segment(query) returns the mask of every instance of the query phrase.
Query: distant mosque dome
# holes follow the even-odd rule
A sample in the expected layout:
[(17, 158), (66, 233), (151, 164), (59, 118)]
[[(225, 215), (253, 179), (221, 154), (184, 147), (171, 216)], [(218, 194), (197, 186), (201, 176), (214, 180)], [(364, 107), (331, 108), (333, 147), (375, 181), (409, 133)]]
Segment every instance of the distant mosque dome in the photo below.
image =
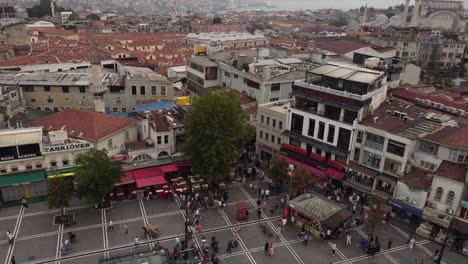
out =
[(374, 21), (374, 23), (382, 25), (384, 25), (388, 24), (388, 20), (389, 21), (385, 14), (380, 14), (378, 15), (377, 15)]
[(402, 23), (402, 19), (400, 15), (396, 15), (392, 16), (389, 20), (389, 25), (394, 25), (392, 26), (400, 25)]

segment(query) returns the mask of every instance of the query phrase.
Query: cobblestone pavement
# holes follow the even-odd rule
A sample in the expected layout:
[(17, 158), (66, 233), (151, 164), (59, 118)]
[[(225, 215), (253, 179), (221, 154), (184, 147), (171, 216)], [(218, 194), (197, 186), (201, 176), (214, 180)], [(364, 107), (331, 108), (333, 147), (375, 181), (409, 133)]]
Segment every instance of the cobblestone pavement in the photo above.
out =
[[(133, 252), (134, 248), (133, 243), (135, 236), (139, 236), (141, 247), (149, 247), (157, 241), (172, 252), (176, 237), (184, 238), (184, 213), (179, 207), (175, 199), (155, 199), (151, 200), (137, 200), (114, 202), (111, 209), (93, 211), (79, 201), (75, 201), (72, 207), (67, 209), (67, 213), (74, 213), (78, 224), (66, 228), (62, 225), (53, 225), (53, 216), (61, 213), (57, 210), (48, 210), (45, 203), (31, 204), (29, 210), (18, 207), (0, 209), (0, 263), (9, 264), (10, 257), (14, 256), (17, 263), (53, 263), (60, 264), (96, 263), (102, 258)], [(373, 257), (364, 254), (359, 244), (360, 240), (365, 237), (367, 232), (360, 228), (352, 231), (352, 246), (346, 246), (344, 239), (331, 241), (337, 244), (336, 256), (331, 256), (331, 243), (315, 239), (305, 246), (297, 238), (297, 231), (290, 223), (280, 235), (267, 236), (261, 230), (260, 225), (266, 225), (272, 234), (281, 218), (281, 209), (271, 213), (269, 209), (258, 218), (256, 212), (251, 212), (249, 220), (238, 223), (235, 217), (235, 204), (241, 200), (256, 208), (256, 191), (247, 189), (247, 185), (234, 184), (228, 186), (229, 197), (227, 208), (221, 209), (216, 207), (200, 211), (201, 223), (204, 227), (203, 233), (194, 236), (199, 245), (204, 235), (208, 241), (215, 235), (219, 243), (219, 253), (220, 263), (245, 264), (266, 263), (270, 264), (309, 263), (325, 264), (334, 263), (379, 263), (384, 264), (433, 263), (432, 254), (439, 246), (426, 240), (418, 239), (416, 247), (410, 250), (407, 241), (408, 233), (388, 223), (379, 229), (377, 233), (384, 249)], [(161, 229), (161, 236), (154, 240), (145, 237), (141, 228), (150, 222)], [(457, 264), (468, 263), (464, 256), (448, 251), (442, 264)], [(64, 255), (59, 248), (70, 231), (76, 234), (77, 240)], [(234, 237), (234, 227), (240, 227), (239, 233), (239, 246), (227, 254), (227, 242)], [(264, 245), (266, 241), (274, 244), (274, 256), (264, 255)], [(5, 235), (8, 228), (17, 235), (13, 245), (9, 245)], [(279, 197), (270, 197), (267, 202), (269, 207), (279, 203)], [(107, 222), (112, 219), (114, 226), (114, 230), (108, 230)], [(387, 250), (387, 243), (390, 238), (393, 242), (393, 247)], [(126, 235), (123, 228), (125, 223), (130, 231)]]

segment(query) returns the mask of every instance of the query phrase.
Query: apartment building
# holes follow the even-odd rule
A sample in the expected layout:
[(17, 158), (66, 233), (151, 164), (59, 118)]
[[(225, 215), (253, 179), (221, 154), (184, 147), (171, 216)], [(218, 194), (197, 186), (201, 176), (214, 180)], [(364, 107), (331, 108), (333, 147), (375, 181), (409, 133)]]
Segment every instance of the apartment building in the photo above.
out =
[(218, 64), (204, 56), (195, 56), (188, 59), (187, 62), (186, 72), (187, 78), (187, 85), (186, 83), (187, 92), (192, 95), (202, 96), (208, 89), (213, 88), (219, 88)]

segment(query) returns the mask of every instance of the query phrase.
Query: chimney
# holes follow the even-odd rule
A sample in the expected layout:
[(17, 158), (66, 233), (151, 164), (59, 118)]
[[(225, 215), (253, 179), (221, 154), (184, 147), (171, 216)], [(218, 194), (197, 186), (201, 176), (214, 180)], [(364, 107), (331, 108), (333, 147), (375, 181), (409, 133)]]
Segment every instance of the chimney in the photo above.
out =
[(269, 66), (265, 66), (264, 68), (263, 66), (263, 72), (262, 76), (263, 80), (269, 80), (271, 77), (271, 68)]

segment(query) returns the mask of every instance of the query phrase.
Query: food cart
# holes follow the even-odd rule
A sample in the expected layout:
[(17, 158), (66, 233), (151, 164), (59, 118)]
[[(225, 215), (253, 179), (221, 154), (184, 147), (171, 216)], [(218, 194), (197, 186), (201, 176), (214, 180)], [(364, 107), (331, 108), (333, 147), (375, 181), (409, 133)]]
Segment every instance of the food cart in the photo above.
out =
[(251, 209), (251, 206), (245, 202), (240, 202), (236, 204), (236, 219), (240, 221), (248, 218), (248, 211), (252, 210)]

